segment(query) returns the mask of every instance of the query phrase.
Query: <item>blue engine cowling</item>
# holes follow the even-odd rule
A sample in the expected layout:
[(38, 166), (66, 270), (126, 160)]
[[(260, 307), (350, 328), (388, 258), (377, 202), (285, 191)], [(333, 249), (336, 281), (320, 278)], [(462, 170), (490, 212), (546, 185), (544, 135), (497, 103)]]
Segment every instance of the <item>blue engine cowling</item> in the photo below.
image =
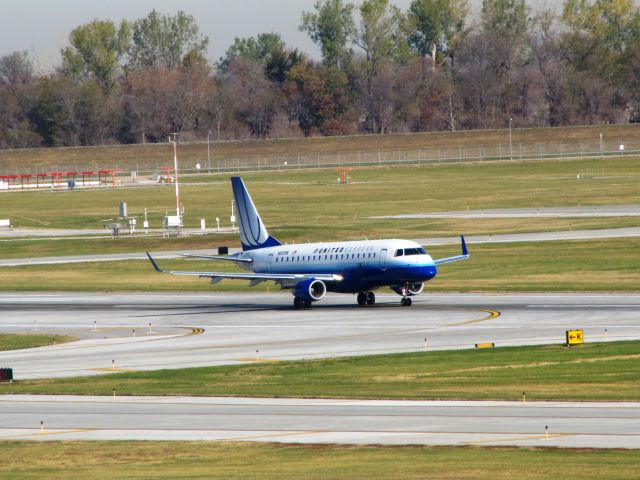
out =
[(314, 279), (308, 279), (298, 283), (293, 290), (293, 295), (308, 301), (317, 301), (322, 299), (325, 295), (327, 290), (325, 283), (320, 280)]
[[(424, 287), (424, 283), (410, 283), (407, 293), (407, 296), (413, 296), (418, 295), (423, 292)], [(404, 285), (395, 285), (390, 288), (399, 295), (403, 296), (403, 291)]]

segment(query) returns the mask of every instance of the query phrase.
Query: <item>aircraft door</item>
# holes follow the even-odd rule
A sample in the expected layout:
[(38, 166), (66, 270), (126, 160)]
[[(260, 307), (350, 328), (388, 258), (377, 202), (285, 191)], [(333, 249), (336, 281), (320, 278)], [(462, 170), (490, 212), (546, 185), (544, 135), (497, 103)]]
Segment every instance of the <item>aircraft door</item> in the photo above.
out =
[(272, 273), (272, 266), (273, 258), (273, 254), (269, 254), (267, 260), (267, 271), (268, 273)]
[(379, 259), (379, 266), (382, 271), (386, 271), (386, 261), (387, 249), (382, 249), (380, 250)]

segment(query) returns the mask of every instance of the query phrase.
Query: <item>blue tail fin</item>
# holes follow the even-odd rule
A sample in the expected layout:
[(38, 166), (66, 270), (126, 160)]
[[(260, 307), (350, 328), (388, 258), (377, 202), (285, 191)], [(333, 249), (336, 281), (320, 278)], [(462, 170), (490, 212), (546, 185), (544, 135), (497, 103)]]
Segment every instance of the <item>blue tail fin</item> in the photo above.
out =
[(282, 244), (273, 237), (269, 235), (241, 178), (239, 177), (231, 177), (232, 188), (239, 219), (239, 223), (240, 235), (243, 251), (251, 250), (268, 247), (278, 246)]

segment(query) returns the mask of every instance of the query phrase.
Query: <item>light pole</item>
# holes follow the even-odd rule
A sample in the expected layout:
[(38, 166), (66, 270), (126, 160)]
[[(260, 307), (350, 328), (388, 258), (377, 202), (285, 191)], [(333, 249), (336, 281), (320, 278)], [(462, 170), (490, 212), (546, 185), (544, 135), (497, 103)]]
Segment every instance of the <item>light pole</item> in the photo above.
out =
[(510, 118), (509, 121), (509, 142), (510, 160), (514, 159), (513, 158), (512, 153), (512, 118)]
[(173, 145), (174, 153), (174, 161), (175, 181), (176, 203), (176, 208), (177, 216), (180, 220), (181, 225), (182, 223), (181, 216), (182, 218), (179, 199), (179, 190), (178, 171), (177, 148), (177, 133), (172, 133), (174, 140), (171, 140), (171, 137), (169, 137), (169, 142)]
[(207, 146), (208, 166), (208, 173), (211, 174), (211, 170), (210, 153), (210, 136), (212, 132), (209, 129), (207, 137)]

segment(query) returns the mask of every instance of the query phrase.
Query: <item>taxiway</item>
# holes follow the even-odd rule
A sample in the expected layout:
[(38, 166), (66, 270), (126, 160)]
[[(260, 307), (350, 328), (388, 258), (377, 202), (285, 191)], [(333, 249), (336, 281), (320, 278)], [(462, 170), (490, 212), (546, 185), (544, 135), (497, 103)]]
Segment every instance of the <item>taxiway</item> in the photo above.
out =
[(584, 448), (640, 448), (640, 403), (567, 403), (388, 401), (297, 399), (164, 397), (93, 397), (0, 395), (0, 440), (196, 440), (389, 445), (532, 446)]

